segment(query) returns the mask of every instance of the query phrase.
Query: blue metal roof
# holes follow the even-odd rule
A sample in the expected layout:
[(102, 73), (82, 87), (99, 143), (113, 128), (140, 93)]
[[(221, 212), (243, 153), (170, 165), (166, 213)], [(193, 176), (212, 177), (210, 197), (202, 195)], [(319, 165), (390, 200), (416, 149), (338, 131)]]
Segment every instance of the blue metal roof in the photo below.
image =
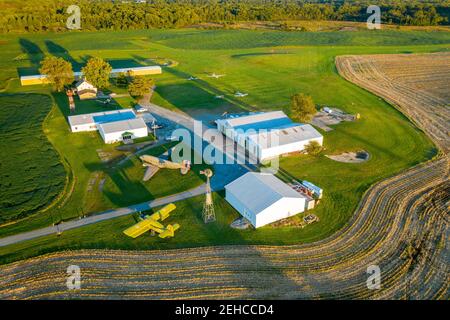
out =
[(130, 120), (136, 118), (135, 114), (130, 111), (125, 112), (116, 113), (101, 115), (97, 116), (93, 116), (93, 119), (95, 123), (103, 123), (121, 121), (126, 120)]
[(298, 124), (294, 123), (287, 117), (281, 117), (283, 118), (272, 119), (259, 122), (246, 124), (234, 127), (235, 130), (243, 130), (245, 131), (250, 129), (257, 130), (261, 130), (282, 129), (287, 128), (295, 126), (298, 126)]

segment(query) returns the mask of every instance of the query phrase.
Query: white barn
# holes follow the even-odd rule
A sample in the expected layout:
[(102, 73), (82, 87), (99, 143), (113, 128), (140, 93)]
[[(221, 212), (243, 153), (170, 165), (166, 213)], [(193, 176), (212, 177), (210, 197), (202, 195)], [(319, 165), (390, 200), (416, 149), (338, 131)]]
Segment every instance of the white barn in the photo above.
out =
[(102, 123), (110, 122), (127, 120), (136, 118), (136, 115), (132, 109), (121, 109), (109, 111), (85, 114), (70, 116), (68, 117), (68, 121), (72, 132), (95, 131), (99, 129), (99, 125)]
[(323, 137), (315, 128), (308, 124), (301, 124), (292, 122), (282, 111), (274, 111), (272, 112), (266, 112), (254, 113), (247, 115), (215, 120), (219, 131), (246, 149), (252, 157), (256, 158), (260, 162), (266, 160), (285, 154), (302, 151), (309, 142), (316, 141), (321, 145), (323, 144)]
[(249, 172), (236, 180), (225, 186), (226, 195), (225, 198), (232, 206), (256, 228), (258, 228), (276, 221), (290, 217), (305, 211), (306, 201), (306, 197), (296, 191), (276, 177), (273, 174)]
[(72, 132), (94, 131), (98, 130), (105, 143), (113, 143), (123, 141), (124, 138), (131, 139), (139, 138), (148, 136), (148, 128), (145, 119), (141, 117), (137, 117), (135, 113), (132, 109), (121, 109), (117, 110), (70, 116), (67, 118)]
[(125, 139), (134, 139), (148, 136), (148, 129), (146, 124), (142, 118), (135, 118), (135, 119), (103, 123), (99, 125), (99, 132), (103, 139), (105, 143), (109, 144), (119, 142)]

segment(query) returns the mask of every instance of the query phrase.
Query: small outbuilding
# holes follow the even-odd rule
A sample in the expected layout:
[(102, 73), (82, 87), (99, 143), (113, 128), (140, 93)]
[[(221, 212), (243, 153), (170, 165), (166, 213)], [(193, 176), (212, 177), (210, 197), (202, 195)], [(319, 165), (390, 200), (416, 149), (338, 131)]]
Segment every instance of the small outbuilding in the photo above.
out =
[(84, 79), (83, 79), (78, 82), (77, 82), (75, 86), (77, 91), (78, 97), (79, 95), (80, 100), (93, 99), (97, 97), (97, 88), (95, 87), (90, 83)]
[(245, 218), (256, 228), (258, 228), (276, 221), (284, 219), (305, 211), (306, 203), (306, 197), (299, 193), (272, 174), (249, 172), (227, 185), (225, 187), (226, 194), (225, 199)]

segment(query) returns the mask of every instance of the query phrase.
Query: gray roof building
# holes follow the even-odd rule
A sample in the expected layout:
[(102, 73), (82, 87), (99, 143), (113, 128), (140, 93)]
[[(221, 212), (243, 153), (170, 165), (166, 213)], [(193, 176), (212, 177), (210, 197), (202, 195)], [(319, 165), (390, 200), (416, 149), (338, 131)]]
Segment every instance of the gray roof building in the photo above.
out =
[(142, 118), (137, 118), (133, 119), (113, 122), (101, 123), (98, 128), (106, 134), (118, 132), (122, 132), (130, 130), (138, 129), (147, 128), (146, 124)]

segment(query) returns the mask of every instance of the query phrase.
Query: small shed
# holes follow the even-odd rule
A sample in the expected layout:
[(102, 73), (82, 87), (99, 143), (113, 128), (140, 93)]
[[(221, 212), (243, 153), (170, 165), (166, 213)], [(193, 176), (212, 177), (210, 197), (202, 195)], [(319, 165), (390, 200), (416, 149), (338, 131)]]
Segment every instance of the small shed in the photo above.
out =
[(270, 223), (290, 217), (305, 211), (306, 202), (306, 198), (279, 179), (272, 174), (264, 173), (249, 172), (236, 180), (225, 186), (226, 195), (225, 198), (232, 206), (256, 228), (261, 227)]
[(97, 97), (97, 88), (95, 87), (90, 83), (84, 79), (83, 79), (78, 82), (77, 82), (75, 86), (77, 91), (78, 97), (79, 95), (80, 100), (93, 99)]

